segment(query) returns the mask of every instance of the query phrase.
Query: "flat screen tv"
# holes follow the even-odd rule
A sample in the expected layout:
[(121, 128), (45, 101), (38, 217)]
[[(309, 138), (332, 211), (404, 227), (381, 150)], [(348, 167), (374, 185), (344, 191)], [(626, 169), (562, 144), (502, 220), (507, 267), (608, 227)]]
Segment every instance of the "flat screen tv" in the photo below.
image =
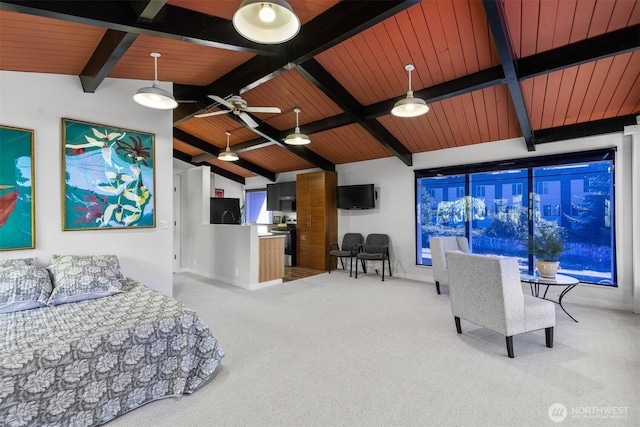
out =
[(375, 208), (375, 195), (374, 184), (366, 184), (362, 185), (338, 186), (336, 194), (337, 200), (337, 208), (342, 209), (371, 209)]
[(240, 224), (241, 219), (240, 210), (240, 202), (239, 198), (210, 198), (210, 224)]

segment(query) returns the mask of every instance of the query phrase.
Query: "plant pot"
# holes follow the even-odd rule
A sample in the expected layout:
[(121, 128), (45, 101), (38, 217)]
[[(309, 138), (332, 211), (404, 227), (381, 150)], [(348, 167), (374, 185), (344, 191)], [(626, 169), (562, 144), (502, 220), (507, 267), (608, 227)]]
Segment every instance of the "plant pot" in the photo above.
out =
[(546, 278), (555, 278), (560, 265), (558, 261), (551, 261), (537, 260), (536, 263), (536, 267), (539, 272), (541, 277)]

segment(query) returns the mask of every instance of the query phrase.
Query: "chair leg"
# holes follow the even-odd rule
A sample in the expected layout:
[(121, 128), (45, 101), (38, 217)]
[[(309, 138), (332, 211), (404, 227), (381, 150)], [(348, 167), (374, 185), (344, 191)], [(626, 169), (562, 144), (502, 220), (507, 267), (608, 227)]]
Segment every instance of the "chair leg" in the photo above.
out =
[(355, 277), (357, 280), (358, 276), (358, 260), (356, 257), (355, 270)]
[(435, 281), (436, 286), (437, 294), (441, 294), (439, 281)]
[(553, 348), (553, 340), (554, 328), (552, 327), (548, 328), (545, 328), (545, 334), (546, 346), (549, 348)]
[[(392, 271), (390, 262), (390, 258), (388, 256), (387, 259), (389, 270), (389, 276), (392, 277)], [(384, 265), (384, 260), (383, 263)]]
[(350, 277), (352, 277), (353, 265), (353, 258), (351, 255), (350, 260)]
[(385, 272), (385, 268), (384, 257), (382, 260), (382, 281), (384, 281)]
[(328, 274), (332, 273), (331, 272), (331, 255), (329, 255), (328, 258)]
[(513, 336), (507, 336), (506, 338), (506, 342), (508, 357), (510, 358), (514, 358), (513, 343)]
[(454, 316), (457, 333), (460, 334), (462, 333), (460, 319), (459, 317)]

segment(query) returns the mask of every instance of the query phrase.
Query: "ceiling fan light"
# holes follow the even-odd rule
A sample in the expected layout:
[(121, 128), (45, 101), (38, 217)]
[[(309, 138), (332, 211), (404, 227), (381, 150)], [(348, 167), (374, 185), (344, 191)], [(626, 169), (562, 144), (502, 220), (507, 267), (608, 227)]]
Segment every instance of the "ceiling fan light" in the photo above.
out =
[(235, 28), (243, 37), (255, 42), (265, 44), (278, 44), (289, 40), (296, 36), (300, 29), (301, 24), (299, 19), (289, 4), (283, 0), (271, 0), (267, 1), (253, 0), (244, 0), (233, 16), (232, 21)]
[(227, 161), (235, 161), (239, 160), (239, 158), (237, 154), (233, 152), (228, 148), (219, 153), (218, 158), (218, 160)]
[(154, 81), (151, 87), (140, 88), (133, 97), (134, 101), (141, 105), (150, 108), (167, 110), (176, 108), (178, 104), (172, 94), (158, 86), (158, 82)]
[(426, 102), (422, 99), (413, 97), (413, 92), (409, 91), (406, 98), (400, 100), (395, 103), (393, 109), (391, 110), (391, 114), (398, 117), (416, 117), (427, 113), (430, 109)]

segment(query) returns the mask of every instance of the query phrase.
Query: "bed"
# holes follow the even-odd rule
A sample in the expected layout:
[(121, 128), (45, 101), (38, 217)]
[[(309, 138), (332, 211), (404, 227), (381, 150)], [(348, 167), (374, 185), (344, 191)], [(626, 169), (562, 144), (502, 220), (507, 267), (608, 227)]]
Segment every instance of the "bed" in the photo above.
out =
[[(193, 392), (210, 379), (223, 358), (224, 353), (204, 322), (188, 307), (133, 280), (122, 277), (117, 279), (121, 285), (117, 292), (95, 298), (72, 300), (56, 305), (45, 305), (30, 309), (0, 313), (0, 424), (10, 426), (88, 426), (99, 425), (154, 400)], [(57, 284), (52, 280), (54, 291)]]

